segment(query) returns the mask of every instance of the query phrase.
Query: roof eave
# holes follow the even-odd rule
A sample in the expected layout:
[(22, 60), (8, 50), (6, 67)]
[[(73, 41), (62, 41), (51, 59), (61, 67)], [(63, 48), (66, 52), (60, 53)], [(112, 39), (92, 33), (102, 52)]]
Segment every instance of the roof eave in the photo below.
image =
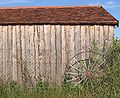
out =
[(90, 22), (86, 21), (78, 22), (74, 21), (70, 22), (61, 21), (63, 22), (60, 21), (56, 22), (57, 21), (53, 22), (46, 22), (42, 21), (44, 22), (20, 22), (22, 23), (14, 22), (0, 22), (0, 25), (108, 25), (117, 26), (118, 28), (119, 24), (119, 21), (112, 21), (106, 22), (107, 21), (98, 22), (100, 21), (94, 22)]

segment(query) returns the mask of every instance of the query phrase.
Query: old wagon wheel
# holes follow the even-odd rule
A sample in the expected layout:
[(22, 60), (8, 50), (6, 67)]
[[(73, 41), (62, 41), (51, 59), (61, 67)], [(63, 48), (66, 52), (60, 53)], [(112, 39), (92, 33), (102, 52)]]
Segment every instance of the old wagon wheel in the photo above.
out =
[(88, 81), (90, 80), (99, 78), (102, 74), (104, 70), (104, 67), (106, 63), (105, 57), (102, 54), (91, 51), (85, 51), (87, 52), (82, 52), (77, 54), (71, 58), (67, 65), (65, 75), (65, 81), (68, 82), (69, 82), (75, 85), (75, 86), (81, 83), (83, 85)]

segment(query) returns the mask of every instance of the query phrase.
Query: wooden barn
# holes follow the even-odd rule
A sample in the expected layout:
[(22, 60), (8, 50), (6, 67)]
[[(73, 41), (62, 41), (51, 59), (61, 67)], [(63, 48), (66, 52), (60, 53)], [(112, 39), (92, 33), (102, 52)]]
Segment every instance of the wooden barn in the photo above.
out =
[(56, 7), (6, 7), (0, 8), (0, 76), (1, 80), (8, 81), (14, 80), (20, 82), (27, 80), (31, 83), (36, 83), (40, 79), (47, 81), (50, 83), (59, 84), (63, 81), (66, 66), (70, 59), (76, 54), (91, 49), (93, 43), (94, 41), (101, 50), (111, 42), (114, 36), (114, 30), (117, 25), (118, 27), (118, 21), (108, 12), (101, 6), (58, 6)]

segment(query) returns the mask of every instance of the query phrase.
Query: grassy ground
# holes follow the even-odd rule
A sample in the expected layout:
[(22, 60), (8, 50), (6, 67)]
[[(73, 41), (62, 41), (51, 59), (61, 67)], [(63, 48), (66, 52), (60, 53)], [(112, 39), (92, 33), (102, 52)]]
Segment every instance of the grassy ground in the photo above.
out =
[[(87, 81), (87, 85), (82, 86), (81, 84), (74, 87), (71, 84), (63, 83), (64, 84), (60, 87), (50, 86), (46, 83), (40, 81), (31, 89), (27, 89), (25, 85), (20, 85), (13, 81), (7, 84), (5, 84), (1, 82), (0, 85), (0, 98), (120, 98), (120, 44), (119, 42), (115, 42), (113, 46), (114, 47), (110, 47), (105, 54), (107, 61), (108, 62), (105, 68), (104, 74), (96, 81), (92, 80), (91, 79), (88, 83)], [(91, 82), (92, 84), (92, 85), (90, 84)]]

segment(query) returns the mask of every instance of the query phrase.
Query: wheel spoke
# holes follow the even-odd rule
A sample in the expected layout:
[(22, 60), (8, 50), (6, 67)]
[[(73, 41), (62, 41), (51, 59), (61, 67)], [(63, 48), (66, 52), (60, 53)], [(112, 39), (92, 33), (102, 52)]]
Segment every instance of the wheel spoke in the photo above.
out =
[(78, 73), (70, 72), (65, 73), (68, 75), (78, 75)]
[(79, 82), (74, 85), (76, 86), (82, 82), (84, 79), (85, 81), (85, 77), (83, 77)]
[(90, 83), (92, 90), (94, 88), (93, 85), (94, 85), (92, 80), (91, 79)]
[[(103, 57), (103, 61), (100, 61), (100, 59), (96, 60), (95, 61), (93, 65), (92, 70), (94, 71), (98, 68), (103, 64), (104, 64), (105, 61)], [(100, 63), (100, 64), (99, 65), (99, 63)]]
[(85, 72), (85, 69), (83, 70), (82, 71), (83, 67), (82, 69), (83, 66), (78, 66), (81, 68), (76, 68), (75, 66), (71, 65), (70, 66), (69, 71), (71, 69), (75, 69), (75, 71), (79, 72), (77, 73), (81, 73)]
[(74, 66), (72, 65), (70, 66), (71, 68), (69, 69), (73, 68), (78, 72), (80, 72), (80, 70)]
[(103, 63), (104, 65), (104, 61), (103, 60), (100, 64), (93, 69), (93, 72), (97, 70), (95, 69), (98, 69)]
[(81, 77), (76, 77), (78, 78), (74, 78), (70, 80), (67, 80), (67, 82), (72, 82), (77, 80)]
[(92, 64), (90, 59), (89, 58), (87, 62), (88, 68), (87, 70), (91, 70)]
[[(93, 65), (93, 67), (96, 65), (99, 60), (100, 59), (95, 59)], [(97, 55), (97, 57), (98, 57), (98, 56)]]
[[(85, 71), (84, 65), (82, 63), (81, 65), (81, 60), (79, 61), (74, 58), (74, 59), (77, 63), (79, 66), (80, 67), (83, 69), (80, 69)], [(86, 66), (86, 65), (85, 64), (85, 66)]]
[(98, 70), (94, 71), (94, 75), (93, 73), (94, 76), (97, 75), (96, 77), (100, 75), (100, 72), (101, 74), (103, 70)]
[(79, 66), (80, 64), (78, 61), (78, 59), (77, 61), (74, 57), (74, 59), (77, 63)]
[(86, 77), (84, 82), (83, 80), (82, 86), (84, 86), (88, 79)]
[(87, 70), (87, 66), (85, 60), (81, 60), (78, 62), (82, 65), (80, 66), (79, 66), (81, 70), (81, 71), (85, 72)]

